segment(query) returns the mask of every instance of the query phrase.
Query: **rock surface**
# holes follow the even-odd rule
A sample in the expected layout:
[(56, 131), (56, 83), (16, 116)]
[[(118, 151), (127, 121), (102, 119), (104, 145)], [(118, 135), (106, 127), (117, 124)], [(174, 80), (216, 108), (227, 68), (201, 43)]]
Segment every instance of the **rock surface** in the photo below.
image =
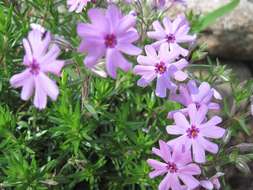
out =
[[(239, 6), (230, 13), (221, 18), (215, 23), (210, 26), (200, 37), (199, 41), (204, 42), (208, 45), (208, 49), (211, 55), (219, 56), (219, 57), (231, 60), (253, 60), (253, 0), (241, 0)], [(193, 10), (198, 13), (204, 14), (213, 10), (229, 2), (229, 0), (188, 0), (188, 8)]]

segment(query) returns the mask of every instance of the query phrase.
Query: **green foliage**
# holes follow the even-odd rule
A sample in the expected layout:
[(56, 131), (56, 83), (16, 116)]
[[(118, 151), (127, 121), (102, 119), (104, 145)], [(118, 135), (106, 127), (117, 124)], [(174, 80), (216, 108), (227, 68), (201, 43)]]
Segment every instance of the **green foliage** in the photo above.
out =
[(208, 27), (208, 26), (212, 24), (219, 18), (225, 15), (230, 12), (237, 7), (240, 2), (240, 0), (231, 0), (230, 2), (223, 6), (211, 12), (206, 14), (207, 15), (201, 16), (197, 21), (193, 23), (192, 27), (192, 31), (195, 33), (198, 33), (202, 31)]
[[(157, 146), (158, 139), (168, 140), (172, 138), (166, 134), (165, 126), (173, 122), (167, 118), (167, 112), (180, 108), (179, 104), (155, 96), (153, 91), (154, 85), (144, 89), (136, 86), (137, 77), (130, 73), (118, 73), (117, 80), (99, 77), (84, 68), (82, 60), (84, 56), (72, 51), (80, 43), (76, 33), (76, 23), (87, 20), (86, 10), (83, 14), (66, 13), (65, 1), (41, 0), (34, 0), (8, 1), (0, 1), (0, 63), (1, 67), (0, 74), (0, 188), (8, 189), (27, 190), (54, 189), (58, 190), (75, 189), (80, 185), (82, 189), (109, 189), (113, 190), (126, 189), (156, 189), (160, 179), (152, 180), (147, 177), (150, 169), (146, 163), (147, 158), (151, 157), (151, 150), (153, 146)], [(62, 47), (62, 53), (61, 58), (74, 62), (65, 67), (60, 79), (56, 79), (60, 89), (60, 94), (56, 102), (50, 102), (46, 110), (38, 111), (33, 107), (32, 100), (25, 102), (20, 100), (20, 90), (10, 88), (9, 80), (12, 75), (23, 69), (22, 62), (24, 51), (21, 43), (23, 38), (27, 36), (29, 24), (34, 22), (41, 24), (57, 35), (64, 36), (69, 43)], [(252, 81), (242, 83), (236, 80), (230, 69), (223, 65), (205, 58), (205, 49), (203, 45), (194, 50), (190, 59), (193, 62), (204, 59), (205, 65), (192, 64), (188, 70), (193, 72), (192, 78), (209, 82), (215, 87), (221, 84), (229, 84), (233, 90), (232, 97), (235, 106), (231, 106), (230, 100), (224, 97), (223, 104), (224, 127), (229, 128), (228, 140), (239, 132), (249, 134), (249, 115), (242, 110), (247, 108), (240, 103), (248, 101), (252, 91)], [(252, 160), (251, 152), (241, 154), (237, 147), (229, 151), (224, 139), (223, 148), (217, 157), (212, 156), (208, 158), (211, 164), (218, 167), (222, 170), (228, 164), (237, 164), (238, 168), (248, 168), (244, 165), (249, 161), (244, 156)], [(148, 11), (143, 13), (146, 20), (139, 20), (138, 24), (144, 34), (154, 19), (162, 16), (158, 13), (150, 16)], [(218, 16), (224, 15), (218, 11), (202, 18), (196, 31), (201, 31)], [(233, 1), (220, 10), (231, 11), (237, 1)], [(193, 23), (200, 18), (193, 14), (188, 16)], [(151, 41), (143, 39), (145, 44)], [(98, 2), (104, 7), (103, 1)], [(136, 63), (133, 57), (131, 62)], [(207, 167), (206, 172), (210, 172)]]

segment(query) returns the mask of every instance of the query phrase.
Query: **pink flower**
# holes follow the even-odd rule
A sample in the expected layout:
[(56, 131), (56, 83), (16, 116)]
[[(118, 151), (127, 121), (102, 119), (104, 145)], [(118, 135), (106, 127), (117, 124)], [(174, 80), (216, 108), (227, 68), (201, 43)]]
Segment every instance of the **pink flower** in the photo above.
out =
[(28, 39), (23, 39), (23, 43), (25, 50), (25, 55), (23, 60), (23, 64), (27, 67), (24, 71), (19, 74), (14, 75), (10, 80), (11, 86), (15, 88), (22, 87), (21, 99), (28, 100), (32, 95), (35, 90), (34, 103), (35, 107), (42, 109), (46, 107), (47, 99), (48, 95), (52, 100), (56, 100), (59, 92), (58, 88), (55, 82), (48, 77), (46, 73), (51, 73), (55, 75), (60, 75), (61, 70), (64, 65), (64, 61), (58, 60), (56, 59), (61, 51), (58, 46), (54, 44), (49, 47), (51, 39), (51, 36), (49, 32), (41, 33), (41, 31), (36, 29), (29, 32)]
[[(178, 95), (176, 91), (175, 91), (171, 93), (169, 99), (180, 103), (186, 107), (191, 104), (193, 103), (196, 104), (197, 109), (203, 105), (207, 106), (209, 110), (219, 110), (220, 108), (219, 104), (214, 102), (212, 102), (213, 97), (220, 100), (222, 99), (221, 95), (213, 88), (211, 88), (209, 84), (207, 82), (203, 82), (197, 87), (196, 83), (194, 80), (190, 80), (187, 84), (181, 84), (179, 88), (179, 92)], [(169, 112), (168, 116), (169, 118), (173, 118), (173, 114), (179, 111), (186, 115), (188, 114), (188, 112), (187, 108), (182, 109)]]
[(71, 12), (75, 11), (76, 13), (80, 13), (84, 8), (87, 4), (89, 2), (93, 0), (67, 0), (67, 5), (69, 8), (69, 12)]
[(181, 59), (177, 61), (174, 61), (178, 56), (169, 51), (168, 44), (161, 44), (158, 54), (155, 49), (151, 46), (145, 46), (146, 56), (141, 56), (143, 55), (138, 56), (137, 60), (139, 64), (134, 69), (134, 73), (142, 76), (138, 81), (138, 85), (144, 87), (148, 85), (152, 81), (157, 77), (156, 89), (155, 91), (157, 96), (161, 97), (165, 97), (167, 93), (167, 89), (171, 90), (176, 88), (176, 84), (173, 83), (172, 79), (179, 81), (183, 81), (187, 78), (187, 74), (181, 70), (186, 67), (188, 63), (185, 59)]
[(155, 31), (148, 32), (147, 35), (151, 38), (157, 40), (156, 42), (152, 44), (155, 48), (158, 48), (161, 44), (166, 43), (168, 43), (171, 51), (176, 52), (181, 55), (183, 56), (187, 56), (188, 54), (188, 50), (180, 46), (179, 44), (184, 43), (191, 43), (195, 41), (196, 37), (195, 35), (190, 35), (188, 34), (190, 29), (189, 24), (184, 15), (178, 15), (176, 19), (172, 22), (170, 21), (168, 17), (163, 18), (163, 23), (164, 29), (158, 20), (153, 23), (153, 27)]
[(148, 0), (148, 2), (153, 8), (158, 9), (165, 9), (170, 7), (175, 4), (181, 4), (185, 6), (187, 5), (186, 0)]
[(160, 148), (161, 149), (153, 148), (152, 151), (153, 153), (161, 158), (164, 162), (162, 162), (152, 159), (148, 159), (147, 162), (154, 170), (149, 174), (150, 178), (154, 178), (161, 175), (165, 175), (164, 179), (163, 179), (159, 185), (159, 190), (168, 190), (170, 189), (175, 190), (179, 190), (183, 189), (183, 187), (180, 182), (180, 179), (188, 188), (192, 189), (196, 188), (199, 184), (199, 181), (192, 176), (194, 175), (198, 175), (202, 172), (201, 171), (198, 165), (192, 163), (191, 155), (189, 151), (184, 153), (175, 149), (172, 150), (165, 142), (160, 140), (159, 142)]
[(189, 122), (182, 113), (178, 112), (173, 115), (174, 120), (176, 125), (167, 126), (167, 130), (168, 134), (177, 135), (182, 135), (175, 139), (168, 142), (168, 144), (175, 148), (176, 144), (181, 146), (182, 150), (188, 150), (192, 148), (194, 160), (199, 163), (205, 163), (205, 150), (214, 154), (218, 153), (218, 145), (206, 139), (206, 138), (210, 139), (211, 138), (217, 139), (222, 137), (226, 130), (215, 125), (221, 123), (222, 119), (217, 116), (212, 117), (209, 121), (205, 121), (206, 115), (208, 110), (207, 106), (203, 105), (197, 110), (196, 105), (191, 103), (188, 107), (190, 121)]
[(82, 23), (78, 24), (77, 31), (79, 35), (83, 39), (78, 49), (82, 52), (87, 52), (87, 55), (84, 61), (85, 65), (90, 68), (94, 67), (98, 62), (101, 58), (105, 56), (106, 60), (106, 69), (108, 73), (111, 77), (116, 78), (116, 72), (117, 68), (127, 71), (131, 68), (131, 64), (123, 57), (122, 53), (130, 55), (138, 55), (141, 53), (141, 49), (131, 44), (136, 41), (139, 37), (137, 32), (134, 28), (136, 21), (136, 17), (130, 14), (125, 16), (124, 17), (116, 6), (112, 4), (108, 8), (105, 13), (103, 10), (95, 8), (88, 11), (88, 16), (91, 20), (91, 24), (86, 24)]
[(225, 174), (223, 173), (219, 172), (217, 173), (212, 177), (208, 180), (201, 180), (200, 183), (201, 186), (208, 190), (216, 189), (219, 190), (221, 186), (220, 182), (219, 181), (219, 177), (223, 176)]

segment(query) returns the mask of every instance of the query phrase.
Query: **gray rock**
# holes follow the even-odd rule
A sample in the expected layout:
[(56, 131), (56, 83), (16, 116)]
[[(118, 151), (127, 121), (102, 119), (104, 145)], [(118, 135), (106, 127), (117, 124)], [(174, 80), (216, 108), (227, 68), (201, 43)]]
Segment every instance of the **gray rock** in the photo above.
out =
[[(253, 60), (253, 0), (241, 0), (239, 6), (234, 10), (230, 13), (221, 18), (218, 19), (218, 21), (211, 25), (203, 34), (199, 36), (199, 42), (207, 44), (210, 54), (223, 58), (233, 60)], [(221, 6), (229, 2), (229, 0), (187, 0), (188, 8), (194, 10), (195, 13), (204, 14), (211, 11), (216, 9)]]
[[(232, 60), (253, 60), (253, 2), (248, 0), (241, 0), (239, 6), (232, 12), (219, 19), (216, 23), (211, 25), (205, 33), (201, 35), (199, 41), (207, 44), (210, 54), (224, 58)], [(196, 11), (200, 13), (205, 13), (209, 12), (229, 1), (225, 0), (220, 0), (215, 2), (214, 0), (189, 0), (189, 7)]]

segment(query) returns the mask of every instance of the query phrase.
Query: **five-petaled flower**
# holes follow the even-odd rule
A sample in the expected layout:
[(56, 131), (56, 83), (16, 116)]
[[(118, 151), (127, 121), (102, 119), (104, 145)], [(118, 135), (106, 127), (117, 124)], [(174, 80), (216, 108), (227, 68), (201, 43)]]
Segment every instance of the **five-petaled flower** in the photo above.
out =
[(180, 46), (179, 44), (184, 43), (192, 43), (195, 41), (196, 37), (195, 35), (190, 35), (189, 32), (190, 29), (189, 24), (184, 15), (178, 15), (176, 19), (172, 22), (170, 21), (168, 17), (163, 18), (163, 23), (164, 29), (162, 26), (159, 21), (154, 21), (153, 26), (153, 27), (155, 31), (151, 31), (147, 33), (148, 37), (149, 37), (156, 40), (158, 40), (152, 44), (155, 48), (158, 48), (161, 44), (166, 43), (168, 43), (171, 51), (176, 52), (180, 55), (185, 56), (187, 56), (189, 51), (186, 49)]
[(134, 69), (134, 73), (142, 76), (138, 81), (137, 85), (144, 87), (148, 85), (152, 81), (157, 77), (156, 89), (155, 91), (157, 96), (162, 97), (166, 97), (167, 89), (175, 90), (177, 86), (173, 82), (172, 78), (178, 81), (183, 81), (187, 78), (187, 74), (181, 70), (186, 67), (188, 63), (185, 59), (181, 59), (176, 62), (177, 54), (172, 54), (174, 53), (169, 51), (168, 44), (165, 43), (160, 46), (158, 53), (156, 51), (153, 46), (145, 46), (146, 56), (141, 56), (143, 55), (138, 56), (137, 60), (139, 64)]
[(134, 27), (136, 22), (136, 17), (131, 14), (124, 16), (116, 6), (112, 4), (108, 8), (105, 13), (104, 10), (95, 8), (88, 11), (88, 16), (91, 20), (91, 24), (86, 24), (82, 23), (78, 24), (77, 30), (78, 34), (82, 39), (79, 49), (82, 52), (87, 52), (84, 62), (86, 66), (90, 68), (94, 67), (104, 55), (106, 59), (106, 68), (108, 73), (111, 77), (116, 78), (116, 72), (117, 68), (127, 71), (131, 68), (131, 64), (123, 57), (122, 52), (129, 55), (139, 55), (142, 50), (131, 43), (135, 42), (139, 37), (137, 32)]
[(197, 109), (201, 107), (202, 105), (206, 105), (207, 106), (209, 110), (219, 110), (220, 108), (219, 104), (215, 102), (212, 102), (213, 97), (219, 100), (223, 99), (222, 98), (220, 94), (213, 88), (211, 88), (209, 84), (207, 82), (203, 82), (197, 87), (196, 83), (194, 80), (190, 80), (187, 84), (181, 84), (179, 88), (179, 94), (175, 91), (171, 92), (169, 98), (170, 100), (175, 101), (181, 104), (187, 108), (185, 108), (178, 110), (176, 110), (169, 112), (168, 116), (169, 118), (173, 118), (173, 114), (179, 111), (186, 115), (188, 114), (187, 106), (193, 103), (196, 104)]
[(165, 142), (160, 140), (159, 143), (160, 149), (154, 148), (152, 150), (153, 153), (161, 158), (165, 162), (161, 162), (153, 159), (148, 159), (147, 162), (154, 170), (149, 174), (150, 178), (154, 178), (161, 175), (165, 175), (164, 179), (163, 179), (159, 185), (159, 190), (170, 190), (168, 189), (176, 190), (183, 189), (184, 185), (181, 185), (181, 181), (190, 189), (194, 189), (199, 185), (199, 181), (192, 176), (198, 175), (202, 172), (197, 164), (192, 163), (191, 153), (188, 151), (183, 152), (175, 148), (171, 149)]
[(24, 56), (23, 63), (26, 67), (24, 71), (19, 74), (12, 76), (10, 80), (11, 86), (15, 88), (22, 87), (21, 98), (24, 100), (28, 100), (32, 96), (34, 91), (34, 104), (36, 108), (42, 109), (46, 107), (47, 101), (47, 96), (49, 96), (52, 100), (56, 100), (59, 92), (58, 88), (55, 82), (48, 77), (46, 73), (51, 73), (55, 75), (59, 76), (62, 68), (64, 65), (64, 61), (60, 60), (57, 60), (57, 58), (60, 53), (60, 48), (55, 44), (50, 46), (51, 38), (51, 34), (48, 32), (43, 33), (39, 30), (35, 29), (30, 31), (28, 35), (28, 39), (23, 39), (23, 43), (26, 55)]
[(181, 112), (176, 112), (173, 116), (175, 123), (175, 125), (167, 126), (167, 130), (168, 134), (177, 135), (182, 135), (168, 142), (169, 145), (173, 147), (180, 145), (182, 151), (186, 150), (190, 150), (192, 146), (194, 160), (199, 163), (205, 163), (205, 150), (215, 154), (218, 152), (218, 145), (206, 139), (207, 138), (212, 138), (216, 139), (221, 138), (224, 134), (226, 130), (222, 128), (215, 125), (220, 124), (222, 120), (219, 116), (214, 116), (208, 121), (206, 121), (206, 115), (208, 110), (207, 106), (203, 105), (198, 109), (197, 109), (195, 104), (189, 104), (188, 108), (190, 123), (186, 118)]
[(200, 182), (200, 186), (201, 186), (206, 189), (208, 190), (212, 190), (214, 189), (219, 190), (221, 187), (220, 180), (219, 182), (219, 177), (223, 176), (224, 174), (225, 173), (217, 172), (216, 174), (209, 179), (205, 180), (201, 180)]
[(93, 0), (67, 0), (67, 5), (69, 9), (70, 13), (71, 12), (75, 11), (76, 13), (80, 13), (84, 8), (87, 4), (89, 2)]

